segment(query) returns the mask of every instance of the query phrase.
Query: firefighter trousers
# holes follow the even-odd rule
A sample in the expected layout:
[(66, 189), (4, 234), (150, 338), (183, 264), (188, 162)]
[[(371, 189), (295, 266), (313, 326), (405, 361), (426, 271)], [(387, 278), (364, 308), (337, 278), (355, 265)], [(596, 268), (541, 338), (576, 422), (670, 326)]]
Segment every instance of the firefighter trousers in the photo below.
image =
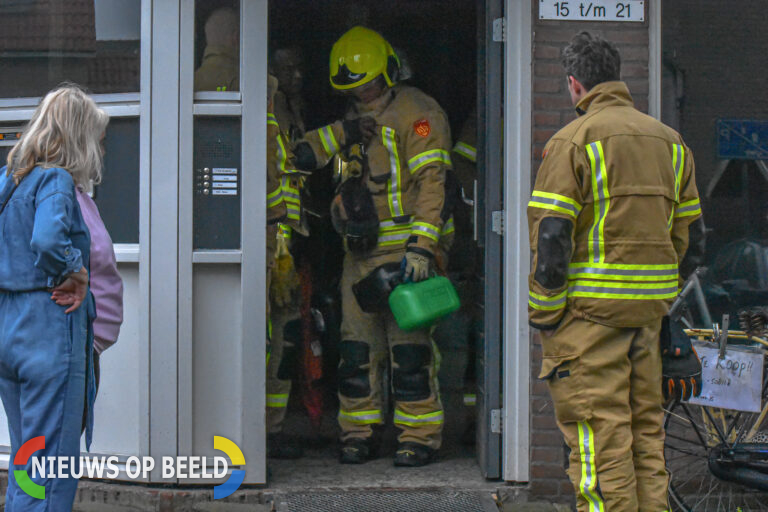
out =
[(271, 307), (272, 317), (271, 353), (267, 366), (266, 387), (267, 391), (266, 406), (266, 426), (268, 435), (282, 431), (282, 424), (286, 414), (292, 383), (298, 362), (298, 349), (301, 345), (301, 317), (299, 304), (295, 304), (290, 307)]
[(638, 328), (615, 328), (576, 318), (567, 312), (561, 324), (553, 333), (542, 332), (543, 363), (540, 377), (547, 380), (554, 405), (557, 422), (570, 450), (568, 473), (574, 487), (579, 511), (604, 512), (642, 511), (659, 512), (668, 510), (667, 494), (668, 476), (665, 468), (660, 349), (659, 342), (660, 320), (651, 326)]
[(382, 381), (389, 361), (392, 371), (391, 386), (394, 403), (394, 424), (400, 429), (399, 442), (415, 442), (437, 450), (442, 445), (443, 411), (440, 399), (437, 378), (439, 356), (427, 329), (406, 332), (399, 329), (391, 312), (367, 313), (360, 310), (351, 286), (382, 264), (402, 261), (404, 250), (386, 252), (377, 252), (365, 258), (346, 253), (341, 284), (343, 317), (342, 321), (339, 372), (339, 395), (340, 403), (339, 420), (342, 442), (372, 438), (374, 425), (383, 425), (384, 419), (382, 392)]

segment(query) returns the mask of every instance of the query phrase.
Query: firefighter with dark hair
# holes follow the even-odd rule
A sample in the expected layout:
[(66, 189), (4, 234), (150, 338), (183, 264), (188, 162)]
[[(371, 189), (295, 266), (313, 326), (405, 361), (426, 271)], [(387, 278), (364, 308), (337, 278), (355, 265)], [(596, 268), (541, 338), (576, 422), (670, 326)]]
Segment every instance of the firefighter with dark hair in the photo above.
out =
[(335, 156), (340, 156), (343, 180), (332, 206), (333, 223), (344, 239), (346, 254), (341, 285), (343, 315), (340, 350), (339, 385), (341, 441), (340, 462), (361, 463), (375, 457), (378, 449), (377, 433), (387, 412), (382, 410), (381, 383), (387, 360), (391, 360), (395, 424), (401, 431), (394, 462), (397, 466), (420, 466), (431, 462), (442, 441), (443, 413), (437, 382), (437, 356), (427, 329), (402, 332), (385, 303), (379, 311), (365, 311), (360, 304), (372, 298), (356, 297), (352, 286), (374, 274), (393, 270), (412, 281), (425, 280), (440, 263), (441, 251), (454, 229), (444, 188), (446, 171), (450, 166), (451, 141), (447, 116), (435, 100), (415, 88), (398, 84), (399, 60), (389, 43), (376, 32), (357, 25), (337, 40), (331, 51), (330, 80), (334, 89), (347, 93), (352, 100), (345, 119), (309, 133), (293, 148), (298, 169), (318, 169)]
[(302, 193), (304, 178), (291, 167), (290, 145), (304, 135), (301, 94), (303, 76), (301, 69), (302, 62), (300, 49), (279, 47), (272, 52), (269, 64), (270, 72), (277, 80), (277, 87), (273, 95), (272, 108), (274, 115), (270, 121), (278, 132), (274, 154), (280, 178), (281, 196), (287, 213), (277, 226), (276, 239), (269, 242), (275, 244), (269, 293), (272, 329), (271, 334), (271, 354), (266, 378), (267, 398), (266, 402), (267, 452), (269, 458), (294, 459), (303, 456), (303, 447), (300, 439), (285, 434), (282, 429), (286, 415), (293, 379), (297, 374), (302, 335), (301, 302), (301, 281), (290, 249), (294, 235), (308, 235), (306, 220), (302, 214)]
[(678, 292), (680, 265), (689, 243), (689, 225), (701, 215), (692, 154), (677, 132), (635, 109), (628, 88), (620, 79), (620, 56), (613, 44), (584, 32), (575, 36), (561, 54), (571, 98), (580, 116), (554, 135), (546, 145), (528, 209), (532, 270), (529, 280), (529, 322), (540, 331), (543, 354), (540, 378), (547, 380), (559, 426), (570, 449), (569, 475), (574, 486), (579, 511), (668, 511), (663, 422), (662, 359), (673, 375), (668, 393), (684, 399), (700, 391), (700, 365), (687, 337), (670, 336), (683, 350), (672, 350), (659, 341), (662, 322)]

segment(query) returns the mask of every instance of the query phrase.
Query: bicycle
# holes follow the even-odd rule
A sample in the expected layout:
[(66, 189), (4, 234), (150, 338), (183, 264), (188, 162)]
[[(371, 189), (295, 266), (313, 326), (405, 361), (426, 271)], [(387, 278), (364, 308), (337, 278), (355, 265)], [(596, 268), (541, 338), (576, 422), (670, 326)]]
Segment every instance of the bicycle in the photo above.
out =
[[(701, 353), (709, 346), (716, 349), (718, 362), (729, 352), (762, 354), (762, 376), (758, 412), (747, 412), (722, 407), (675, 401), (665, 406), (664, 426), (666, 434), (665, 455), (669, 477), (669, 499), (673, 511), (768, 511), (768, 341), (741, 331), (728, 331), (726, 316), (722, 328), (715, 324), (711, 330), (692, 329), (690, 317), (683, 322), (690, 328), (685, 332), (695, 339)], [(708, 319), (709, 315), (696, 272), (686, 284), (673, 310), (683, 302), (689, 293), (694, 292), (699, 306), (700, 317)], [(708, 390), (706, 381), (703, 394)]]

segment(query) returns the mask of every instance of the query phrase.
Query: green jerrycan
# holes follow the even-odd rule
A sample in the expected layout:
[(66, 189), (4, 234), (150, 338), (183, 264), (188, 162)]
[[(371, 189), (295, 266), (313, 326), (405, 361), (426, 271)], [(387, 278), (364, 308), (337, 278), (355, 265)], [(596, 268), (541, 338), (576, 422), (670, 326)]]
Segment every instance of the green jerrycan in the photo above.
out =
[(438, 276), (416, 283), (404, 283), (397, 286), (391, 293), (389, 297), (390, 308), (399, 327), (406, 332), (430, 326), (438, 319), (459, 309), (460, 303), (457, 293), (449, 279), (442, 276)]

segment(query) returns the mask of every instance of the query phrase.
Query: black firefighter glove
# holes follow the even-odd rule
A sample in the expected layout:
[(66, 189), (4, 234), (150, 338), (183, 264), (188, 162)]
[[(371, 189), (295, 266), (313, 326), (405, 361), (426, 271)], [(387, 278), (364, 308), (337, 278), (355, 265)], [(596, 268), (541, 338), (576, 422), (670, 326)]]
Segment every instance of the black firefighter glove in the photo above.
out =
[(331, 210), (334, 227), (341, 233), (344, 238), (347, 249), (351, 252), (360, 255), (370, 253), (378, 244), (379, 222), (375, 204), (363, 176), (348, 178), (340, 187), (339, 192), (333, 202)]
[(663, 379), (662, 386), (665, 399), (688, 400), (692, 397), (698, 397), (702, 390), (702, 370), (701, 363), (689, 337), (685, 333), (681, 324), (665, 316), (662, 321), (660, 340), (662, 356), (662, 371)]
[(342, 121), (345, 137), (345, 142), (347, 147), (358, 143), (363, 143), (367, 144), (376, 134), (376, 122), (371, 116), (366, 116), (360, 118)]
[(382, 265), (376, 268), (365, 277), (353, 285), (352, 289), (356, 299), (362, 310), (367, 313), (377, 313), (389, 310), (388, 298), (395, 287), (402, 283), (402, 274), (400, 262), (391, 262)]

